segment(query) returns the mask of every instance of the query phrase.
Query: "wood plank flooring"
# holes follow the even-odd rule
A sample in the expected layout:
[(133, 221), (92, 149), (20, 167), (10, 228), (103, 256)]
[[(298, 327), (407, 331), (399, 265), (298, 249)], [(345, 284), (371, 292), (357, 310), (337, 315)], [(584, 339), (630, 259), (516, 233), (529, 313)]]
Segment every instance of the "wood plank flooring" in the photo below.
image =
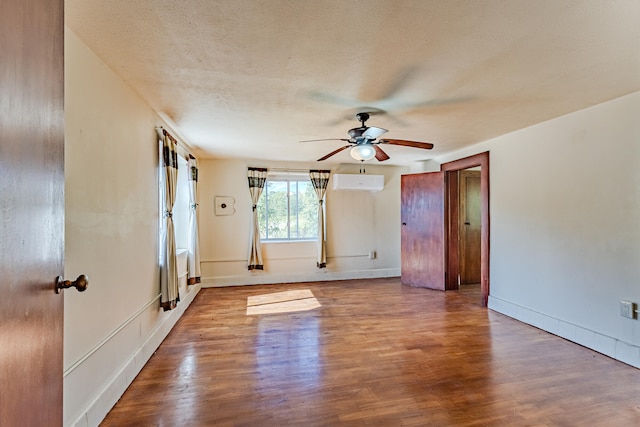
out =
[[(467, 286), (458, 291), (443, 292), (402, 286), (397, 278), (204, 289), (101, 425), (106, 426), (621, 426), (640, 425), (640, 370), (481, 307), (479, 286)], [(283, 291), (309, 289), (322, 306), (306, 312), (246, 316), (247, 297)]]

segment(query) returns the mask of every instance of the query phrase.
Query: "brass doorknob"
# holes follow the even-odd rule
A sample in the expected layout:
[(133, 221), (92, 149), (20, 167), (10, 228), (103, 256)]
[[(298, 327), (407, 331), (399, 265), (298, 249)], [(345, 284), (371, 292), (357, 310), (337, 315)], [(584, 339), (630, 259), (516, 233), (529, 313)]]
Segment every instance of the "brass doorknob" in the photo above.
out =
[(86, 275), (82, 274), (73, 282), (68, 280), (63, 280), (62, 276), (58, 276), (56, 280), (56, 284), (55, 291), (57, 294), (61, 292), (61, 290), (72, 287), (76, 288), (78, 292), (82, 292), (86, 290), (89, 284), (89, 279)]

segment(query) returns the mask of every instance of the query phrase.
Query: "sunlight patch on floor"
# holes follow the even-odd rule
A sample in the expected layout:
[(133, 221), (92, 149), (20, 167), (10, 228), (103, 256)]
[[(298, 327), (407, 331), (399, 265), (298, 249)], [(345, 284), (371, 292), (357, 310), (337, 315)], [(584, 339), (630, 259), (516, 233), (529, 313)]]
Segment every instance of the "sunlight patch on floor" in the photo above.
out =
[(322, 306), (321, 305), (310, 290), (294, 290), (247, 297), (247, 315), (271, 314), (280, 313), (285, 313), (311, 310)]

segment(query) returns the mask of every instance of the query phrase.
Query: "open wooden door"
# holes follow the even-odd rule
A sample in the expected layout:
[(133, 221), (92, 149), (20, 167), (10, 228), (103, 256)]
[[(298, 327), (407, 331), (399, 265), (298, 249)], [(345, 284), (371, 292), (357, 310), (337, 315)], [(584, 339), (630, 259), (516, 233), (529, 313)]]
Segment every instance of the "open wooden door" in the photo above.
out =
[(63, 0), (1, 0), (0, 8), (0, 162), (0, 426), (62, 426), (63, 420), (63, 295), (54, 293), (56, 276), (63, 274), (64, 228), (64, 119), (63, 104), (64, 90), (63, 65), (64, 37)]
[(401, 176), (401, 280), (403, 284), (441, 290), (445, 289), (446, 242), (445, 223), (445, 172), (434, 172), (405, 175)]
[(480, 181), (481, 183), (480, 171), (474, 170), (464, 170), (460, 172), (459, 183), (459, 201), (460, 205), (459, 212), (460, 248), (459, 254), (460, 274), (460, 284), (479, 284), (481, 281), (481, 217), (480, 194)]

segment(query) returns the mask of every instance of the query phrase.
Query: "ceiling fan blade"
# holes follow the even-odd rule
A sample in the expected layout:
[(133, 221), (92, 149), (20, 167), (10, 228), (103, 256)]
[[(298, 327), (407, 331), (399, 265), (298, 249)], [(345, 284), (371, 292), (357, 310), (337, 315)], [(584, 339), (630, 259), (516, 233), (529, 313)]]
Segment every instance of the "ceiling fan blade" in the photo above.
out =
[(373, 145), (374, 148), (376, 152), (376, 154), (375, 156), (378, 161), (384, 161), (389, 159), (390, 157), (377, 145)]
[(300, 143), (310, 142), (327, 141), (342, 141), (349, 142), (349, 140), (348, 139), (340, 138), (330, 138), (326, 139), (321, 139), (307, 140), (297, 141)]
[(350, 147), (350, 145), (346, 145), (346, 146), (341, 147), (326, 155), (317, 160), (317, 161), (321, 161), (325, 160), (334, 155)]
[(388, 130), (382, 128), (371, 126), (372, 127), (368, 127), (363, 133), (362, 136), (367, 138), (368, 139), (373, 140), (377, 138), (388, 131)]
[(428, 143), (413, 141), (393, 139), (383, 139), (378, 142), (385, 144), (405, 146), (424, 149), (432, 149), (435, 145)]

